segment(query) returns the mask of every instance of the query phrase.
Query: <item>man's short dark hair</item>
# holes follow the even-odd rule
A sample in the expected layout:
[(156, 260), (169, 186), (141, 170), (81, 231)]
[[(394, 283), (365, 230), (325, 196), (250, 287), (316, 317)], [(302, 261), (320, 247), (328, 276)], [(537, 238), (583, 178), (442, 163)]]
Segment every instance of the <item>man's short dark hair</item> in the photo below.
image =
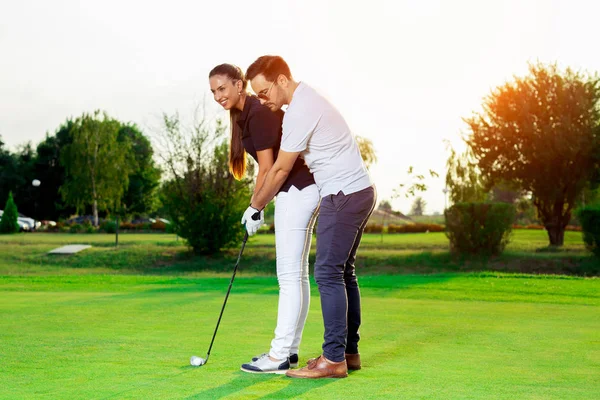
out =
[(283, 75), (292, 80), (292, 76), (288, 65), (281, 56), (266, 55), (260, 57), (249, 66), (246, 73), (246, 79), (251, 80), (261, 74), (264, 76), (267, 81), (275, 81), (279, 75)]

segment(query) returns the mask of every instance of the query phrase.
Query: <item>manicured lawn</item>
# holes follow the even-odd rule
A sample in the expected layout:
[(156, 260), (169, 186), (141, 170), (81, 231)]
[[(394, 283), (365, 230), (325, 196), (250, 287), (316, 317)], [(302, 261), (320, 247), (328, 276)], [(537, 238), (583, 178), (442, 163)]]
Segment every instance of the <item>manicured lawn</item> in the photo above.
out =
[[(285, 398), (330, 399), (593, 399), (600, 393), (600, 280), (587, 278), (534, 276), (487, 273), (385, 276), (361, 276), (364, 316), (361, 347), (364, 368), (341, 380), (294, 380), (281, 376), (258, 376), (239, 372), (239, 365), (254, 355), (267, 351), (275, 321), (277, 286), (274, 276), (237, 278), (208, 365), (197, 369), (188, 365), (190, 355), (205, 356), (229, 280), (223, 275), (170, 276), (85, 274), (43, 275), (7, 275), (0, 277), (0, 378), (0, 398), (97, 399), (181, 398), (204, 399), (280, 399)], [(322, 329), (318, 292), (313, 281), (311, 309), (300, 354), (301, 362), (320, 353)]]
[[(444, 234), (365, 235), (359, 255), (358, 268), (364, 308), (361, 348), (364, 367), (343, 380), (294, 380), (281, 376), (258, 376), (239, 372), (239, 364), (268, 349), (275, 323), (278, 290), (274, 270), (274, 236), (263, 234), (249, 240), (209, 363), (200, 369), (188, 366), (190, 355), (205, 356), (239, 249), (235, 247), (216, 257), (191, 256), (182, 241), (171, 235), (147, 234), (121, 234), (119, 248), (115, 248), (113, 235), (29, 234), (0, 237), (0, 398), (99, 399), (157, 398), (238, 399), (324, 398), (491, 399), (592, 399), (600, 392), (600, 279), (577, 276), (508, 274), (500, 272), (468, 272), (464, 271), (511, 271), (597, 273), (598, 261), (585, 252), (580, 233), (567, 232), (565, 248), (558, 252), (544, 252), (548, 240), (542, 231), (516, 231), (513, 242), (502, 256), (491, 259), (459, 259), (449, 256)], [(322, 322), (317, 288), (313, 280), (311, 309), (301, 350), (301, 363), (320, 353)], [(48, 250), (72, 243), (93, 244), (93, 248), (69, 257), (47, 255)]]
[[(114, 235), (100, 234), (22, 234), (9, 236), (0, 235), (0, 274), (14, 274), (113, 273), (162, 274), (229, 271), (237, 257), (239, 245), (227, 250), (223, 255), (206, 257), (191, 255), (182, 240), (168, 234), (121, 234), (119, 248), (114, 248)], [(357, 265), (361, 274), (433, 273), (465, 271), (483, 271), (490, 270), (508, 272), (596, 275), (600, 274), (600, 263), (585, 250), (581, 232), (566, 232), (564, 248), (559, 252), (545, 252), (548, 242), (545, 231), (527, 230), (516, 230), (512, 241), (501, 256), (488, 259), (474, 258), (464, 259), (453, 257), (448, 253), (448, 241), (443, 233), (403, 234), (365, 234), (361, 244)], [(274, 235), (257, 235), (249, 240), (244, 253), (244, 263), (241, 273), (275, 274)], [(93, 244), (91, 249), (70, 257), (48, 256), (47, 252), (63, 244)], [(314, 237), (310, 260), (312, 266), (316, 247)]]

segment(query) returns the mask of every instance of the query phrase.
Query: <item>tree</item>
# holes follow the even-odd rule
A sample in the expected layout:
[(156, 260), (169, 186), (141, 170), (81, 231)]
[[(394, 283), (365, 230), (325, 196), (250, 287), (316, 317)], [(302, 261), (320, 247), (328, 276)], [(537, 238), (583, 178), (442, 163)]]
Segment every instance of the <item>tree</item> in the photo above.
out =
[(228, 149), (224, 126), (219, 121), (214, 126), (203, 118), (197, 118), (192, 128), (186, 131), (177, 114), (173, 116), (163, 115), (163, 126), (158, 136), (160, 150), (159, 154), (167, 179), (161, 188), (161, 199), (163, 207), (177, 234), (186, 240), (197, 254), (212, 254), (239, 242), (243, 236), (244, 228), (240, 223), (240, 218), (249, 203), (251, 195), (249, 186), (250, 178), (237, 182), (228, 170)]
[(130, 154), (129, 143), (118, 143), (118, 133), (121, 125), (118, 121), (108, 117), (106, 113), (101, 114), (97, 110), (93, 115), (84, 114), (75, 121), (71, 133), (73, 141), (64, 148), (61, 157), (61, 164), (65, 167), (66, 181), (60, 190), (63, 197), (67, 203), (76, 207), (78, 211), (86, 205), (92, 205), (94, 227), (98, 225), (98, 209), (117, 209), (124, 192), (128, 185), (128, 177), (130, 169)]
[(9, 192), (8, 198), (0, 220), (0, 233), (15, 233), (19, 231), (18, 218), (18, 211), (16, 205), (13, 200), (12, 192)]
[(72, 142), (72, 131), (75, 125), (73, 120), (67, 119), (56, 131), (53, 135), (46, 134), (45, 138), (37, 147), (36, 151), (35, 178), (40, 180), (43, 184), (36, 191), (37, 198), (44, 201), (38, 201), (37, 215), (41, 219), (59, 220), (61, 217), (65, 218), (76, 212), (76, 208), (66, 203), (60, 192), (60, 188), (65, 184), (65, 168), (60, 162), (62, 153), (66, 147)]
[[(425, 177), (423, 174), (414, 174), (414, 169), (411, 165), (407, 172), (409, 180), (405, 183), (399, 184), (399, 187), (393, 191), (392, 198), (396, 198), (401, 196), (404, 191), (404, 197), (408, 198), (414, 196), (418, 192), (423, 192), (427, 191), (427, 187), (424, 183)], [(430, 177), (433, 178), (440, 177), (434, 170), (429, 170)]]
[(386, 200), (382, 200), (379, 204), (378, 206), (378, 210), (389, 212), (392, 212), (392, 207), (390, 201)]
[(417, 197), (414, 201), (412, 206), (411, 209), (410, 215), (418, 216), (422, 216), (424, 213), (426, 205), (426, 202), (421, 198), (423, 197)]
[(377, 162), (377, 157), (371, 140), (360, 136), (356, 136), (355, 138), (358, 145), (361, 156), (368, 170), (370, 166)]
[(529, 65), (529, 75), (523, 78), (517, 78), (494, 90), (484, 101), (482, 111), (465, 120), (471, 130), (468, 143), (475, 156), (479, 169), (491, 185), (500, 181), (513, 182), (522, 189), (532, 193), (539, 217), (548, 232), (550, 244), (557, 247), (563, 244), (565, 228), (571, 218), (572, 209), (578, 196), (592, 178), (598, 162), (600, 111), (598, 104), (600, 97), (600, 81), (598, 77), (567, 70), (563, 73), (554, 65)]
[(448, 148), (451, 152), (446, 164), (447, 170), (445, 181), (451, 203), (470, 202), (479, 202), (484, 201), (487, 197), (486, 183), (483, 178), (477, 166), (477, 162), (471, 149), (468, 147), (464, 153), (459, 154), (448, 143)]
[(4, 147), (4, 143), (0, 136), (0, 204), (4, 204), (7, 200), (10, 192), (23, 185), (24, 181), (19, 172), (18, 162), (16, 156), (12, 154), (9, 150)]
[(18, 146), (16, 153), (14, 155), (14, 159), (16, 163), (16, 170), (18, 174), (15, 181), (15, 185), (12, 190), (14, 201), (19, 204), (19, 211), (24, 214), (36, 218), (35, 211), (35, 205), (37, 199), (35, 189), (32, 185), (32, 180), (35, 179), (35, 165), (36, 159), (35, 150), (30, 142)]
[(157, 192), (161, 175), (160, 169), (156, 167), (153, 157), (153, 149), (151, 144), (147, 137), (142, 133), (136, 125), (126, 124), (119, 129), (118, 139), (119, 143), (127, 143), (131, 149), (132, 153), (132, 164), (129, 176), (129, 184), (123, 196), (121, 203), (126, 213), (130, 215), (146, 215), (150, 214), (156, 210), (158, 201)]

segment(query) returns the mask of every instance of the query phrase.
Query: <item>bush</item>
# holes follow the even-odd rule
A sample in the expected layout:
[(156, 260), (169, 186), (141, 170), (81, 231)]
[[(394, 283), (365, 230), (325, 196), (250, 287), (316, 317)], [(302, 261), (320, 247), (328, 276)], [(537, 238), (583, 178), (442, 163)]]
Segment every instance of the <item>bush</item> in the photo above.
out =
[(372, 223), (374, 224), (368, 224), (365, 226), (364, 233), (382, 233), (383, 231), (383, 226), (384, 225)]
[(117, 226), (115, 221), (111, 221), (107, 220), (101, 224), (99, 229), (104, 232), (107, 233), (112, 234), (116, 233), (116, 228)]
[(71, 225), (68, 228), (69, 233), (78, 233), (83, 232), (84, 229), (82, 225), (75, 223)]
[(237, 182), (229, 171), (228, 158), (229, 149), (225, 135), (225, 126), (218, 123), (215, 130), (211, 130), (210, 125), (202, 122), (190, 129), (194, 137), (188, 138), (181, 128), (178, 117), (165, 116), (163, 140), (171, 144), (170, 148), (178, 150), (173, 152), (167, 151), (163, 156), (166, 167), (170, 172), (170, 178), (162, 185), (160, 195), (164, 212), (173, 226), (175, 233), (184, 238), (197, 254), (214, 254), (230, 246), (238, 246), (244, 234), (244, 226), (240, 224), (240, 220), (249, 203), (251, 196), (248, 178)]
[[(511, 229), (520, 229), (541, 230), (545, 230), (545, 228), (543, 225), (533, 224), (527, 225), (513, 224)], [(565, 231), (582, 231), (582, 230), (580, 226), (572, 225), (567, 225), (565, 229)]]
[(450, 242), (450, 250), (455, 253), (466, 254), (496, 255), (501, 253), (509, 241), (511, 230), (516, 214), (515, 208), (512, 204), (502, 203), (457, 203), (445, 211), (446, 225), (446, 232)]
[(19, 232), (20, 228), (18, 222), (18, 212), (17, 207), (13, 199), (12, 192), (9, 192), (9, 194), (4, 210), (3, 214), (0, 220), (0, 233), (6, 233), (10, 234)]
[(388, 225), (388, 233), (414, 233), (437, 232), (444, 232), (445, 228), (443, 225), (435, 224), (417, 223), (412, 224), (398, 225), (392, 224)]
[(594, 253), (598, 257), (600, 257), (600, 205), (584, 207), (577, 210), (576, 213), (582, 226), (583, 238), (587, 249)]
[(121, 222), (119, 226), (120, 230), (134, 230), (136, 229), (136, 225), (130, 222)]

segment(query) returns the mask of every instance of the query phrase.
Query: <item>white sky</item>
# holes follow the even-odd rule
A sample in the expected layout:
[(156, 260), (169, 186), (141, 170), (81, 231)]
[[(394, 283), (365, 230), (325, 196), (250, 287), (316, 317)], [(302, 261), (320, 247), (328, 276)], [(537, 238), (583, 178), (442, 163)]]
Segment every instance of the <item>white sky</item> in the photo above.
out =
[[(39, 1), (24, 0), (16, 1), (0, 0), (0, 134), (11, 149), (30, 140), (36, 146), (48, 132), (53, 133), (64, 120), (98, 108), (121, 120), (135, 122), (147, 132), (163, 111), (189, 117), (196, 105), (207, 99), (211, 116), (227, 116), (210, 98), (207, 76), (212, 66), (227, 61), (245, 69), (258, 55), (279, 54), (287, 60), (295, 77), (322, 91), (344, 115), (355, 133), (372, 139), (380, 161), (370, 170), (379, 190), (379, 199), (389, 199), (396, 185), (407, 181), (406, 171), (412, 164), (417, 172), (438, 171), (440, 178), (427, 180), (430, 190), (424, 194), (428, 212), (441, 211), (445, 203), (442, 191), (447, 155), (443, 140), (457, 141), (465, 125), (460, 119), (479, 109), (482, 99), (494, 88), (514, 76), (525, 74), (528, 62), (543, 61), (590, 71), (600, 71), (600, 41), (597, 29), (600, 1), (504, 0), (391, 1), (371, 0), (352, 7), (350, 1), (201, 1), (148, 1), (106, 0), (99, 2), (67, 0)], [(393, 207), (407, 213), (413, 200), (397, 199)]]

